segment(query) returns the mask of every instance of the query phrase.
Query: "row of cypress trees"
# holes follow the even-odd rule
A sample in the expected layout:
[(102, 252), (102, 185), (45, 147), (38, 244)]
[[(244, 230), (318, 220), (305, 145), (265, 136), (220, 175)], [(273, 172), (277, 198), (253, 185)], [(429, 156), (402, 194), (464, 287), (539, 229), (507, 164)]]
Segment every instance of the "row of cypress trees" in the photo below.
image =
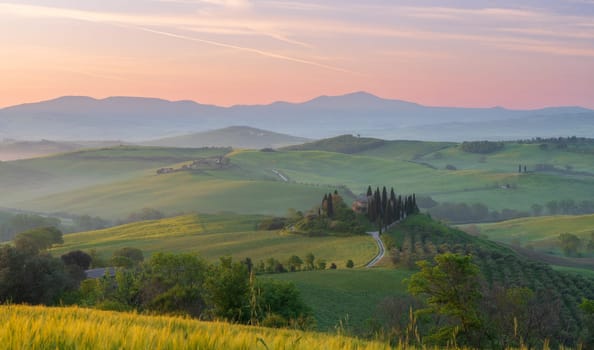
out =
[(370, 186), (368, 186), (367, 193), (367, 216), (370, 221), (377, 224), (380, 228), (380, 234), (382, 228), (387, 226), (408, 216), (419, 212), (419, 209), (416, 203), (416, 198), (415, 194), (405, 196), (399, 195), (397, 197), (392, 187), (389, 194), (385, 186), (383, 186), (381, 193), (378, 186), (374, 192)]

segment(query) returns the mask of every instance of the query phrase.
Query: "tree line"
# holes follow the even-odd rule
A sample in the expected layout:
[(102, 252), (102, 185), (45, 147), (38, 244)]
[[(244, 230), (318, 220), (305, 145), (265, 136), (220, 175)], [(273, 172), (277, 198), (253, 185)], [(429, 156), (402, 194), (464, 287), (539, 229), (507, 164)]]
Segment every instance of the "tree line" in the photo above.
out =
[(460, 145), (460, 149), (465, 152), (473, 153), (486, 154), (495, 152), (500, 150), (504, 148), (504, 142), (480, 141), (465, 141)]
[(229, 257), (223, 257), (218, 264), (209, 263), (196, 255), (157, 253), (146, 262), (141, 251), (134, 248), (123, 248), (115, 251), (110, 264), (120, 267), (105, 270), (105, 275), (95, 279), (87, 279), (85, 272), (91, 266), (99, 264), (93, 255), (80, 251), (71, 251), (58, 258), (52, 257), (47, 250), (53, 245), (63, 243), (62, 232), (54, 227), (45, 227), (19, 233), (14, 240), (14, 245), (5, 244), (0, 247), (0, 302), (54, 305), (74, 304), (108, 310), (131, 311), (165, 314), (184, 315), (210, 320), (225, 320), (231, 322), (277, 327), (311, 328), (315, 323), (310, 310), (303, 301), (297, 289), (292, 283), (264, 278), (258, 280), (247, 262), (235, 262)]
[(366, 193), (367, 207), (367, 211), (366, 215), (369, 221), (378, 225), (381, 234), (383, 228), (406, 217), (419, 212), (419, 209), (416, 202), (416, 195), (414, 194), (405, 196), (399, 195), (397, 197), (392, 187), (388, 196), (387, 187), (383, 186), (381, 192), (378, 186), (374, 192), (369, 185)]

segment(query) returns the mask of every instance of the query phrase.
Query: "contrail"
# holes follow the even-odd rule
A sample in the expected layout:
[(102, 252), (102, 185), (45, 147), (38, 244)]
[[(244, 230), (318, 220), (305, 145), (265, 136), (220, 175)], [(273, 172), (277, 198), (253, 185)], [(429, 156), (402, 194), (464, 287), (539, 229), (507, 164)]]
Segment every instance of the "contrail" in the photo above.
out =
[(135, 28), (144, 31), (165, 36), (176, 38), (184, 40), (202, 43), (210, 45), (233, 49), (257, 54), (263, 56), (309, 65), (344, 73), (351, 73), (355, 74), (355, 72), (345, 69), (303, 59), (288, 56), (274, 53), (252, 48), (240, 46), (204, 39), (178, 34), (144, 27), (138, 26), (127, 26), (125, 27)]

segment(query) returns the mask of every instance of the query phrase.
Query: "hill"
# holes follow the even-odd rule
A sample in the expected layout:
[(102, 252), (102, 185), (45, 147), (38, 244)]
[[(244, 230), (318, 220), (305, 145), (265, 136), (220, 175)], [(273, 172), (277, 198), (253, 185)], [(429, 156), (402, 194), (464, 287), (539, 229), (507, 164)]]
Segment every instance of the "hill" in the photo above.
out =
[(583, 242), (580, 252), (590, 255), (585, 250), (587, 243), (591, 239), (594, 232), (594, 215), (582, 215), (576, 216), (568, 215), (549, 216), (525, 218), (493, 223), (475, 225), (479, 232), (493, 240), (499, 241), (508, 244), (519, 245), (533, 249), (537, 251), (551, 253), (558, 255), (562, 255), (559, 239), (559, 235), (563, 233), (570, 233), (579, 237)]
[(3, 305), (0, 309), (0, 320), (5, 326), (0, 329), (0, 342), (10, 348), (45, 349), (49, 348), (72, 349), (125, 349), (129, 350), (142, 349), (273, 349), (364, 349), (369, 350), (390, 349), (389, 344), (361, 340), (338, 335), (235, 325), (224, 323), (198, 321), (179, 317), (147, 316), (130, 313), (111, 312), (69, 307), (54, 308), (29, 306)]
[(160, 99), (133, 97), (111, 97), (100, 100), (82, 96), (65, 96), (53, 100), (8, 107), (0, 110), (1, 137), (19, 139), (85, 140), (110, 140), (141, 141), (178, 135), (190, 132), (200, 132), (237, 125), (242, 125), (315, 139), (343, 134), (356, 134), (389, 139), (448, 140), (460, 141), (485, 138), (485, 129), (502, 139), (510, 139), (543, 136), (591, 136), (594, 111), (576, 107), (562, 107), (534, 110), (509, 110), (501, 108), (482, 108), (428, 107), (404, 101), (385, 99), (363, 92), (356, 92), (340, 96), (321, 96), (302, 103), (277, 102), (267, 105), (221, 107), (196, 103), (192, 101), (168, 101)]
[(260, 129), (244, 126), (232, 126), (221, 129), (178, 136), (143, 142), (141, 144), (150, 146), (173, 147), (190, 147), (194, 148), (207, 147), (227, 147), (249, 149), (275, 148), (304, 143), (311, 140), (305, 138), (282, 134)]
[(101, 230), (69, 234), (64, 236), (64, 243), (52, 249), (52, 254), (59, 255), (78, 249), (84, 250), (95, 249), (104, 259), (109, 259), (115, 250), (127, 246), (141, 249), (147, 257), (156, 252), (189, 252), (196, 253), (212, 261), (217, 261), (222, 256), (230, 256), (237, 260), (249, 257), (256, 263), (272, 257), (284, 263), (294, 254), (303, 257), (310, 252), (320, 259), (325, 259), (329, 264), (333, 262), (342, 267), (348, 259), (352, 259), (358, 267), (363, 265), (372, 259), (377, 253), (377, 247), (372, 238), (366, 235), (345, 237), (308, 237), (292, 234), (282, 234), (275, 230), (258, 229), (258, 225), (268, 217), (257, 215), (250, 216), (231, 214), (206, 215), (202, 214), (193, 214), (176, 217), (133, 223)]
[(542, 310), (558, 309), (546, 323), (558, 323), (559, 326), (553, 326), (545, 335), (551, 339), (562, 344), (574, 346), (576, 341), (583, 330), (584, 324), (578, 306), (584, 298), (592, 299), (594, 295), (594, 279), (554, 270), (547, 264), (533, 260), (531, 256), (524, 256), (521, 251), (516, 251), (504, 246), (477, 236), (473, 236), (435, 221), (424, 215), (417, 215), (409, 218), (391, 228), (383, 238), (390, 250), (389, 263), (401, 268), (413, 268), (418, 260), (432, 260), (438, 254), (449, 253), (470, 254), (475, 264), (479, 266), (483, 283), (487, 290), (495, 291), (499, 288), (529, 288), (539, 299)]
[(54, 154), (71, 152), (87, 148), (115, 147), (124, 143), (117, 141), (100, 141), (94, 142), (90, 141), (80, 142), (69, 142), (45, 140), (37, 141), (27, 141), (5, 140), (0, 143), (0, 161), (7, 161), (21, 159), (32, 158)]
[(417, 141), (399, 140), (393, 141), (348, 135), (342, 135), (336, 137), (324, 139), (293, 146), (286, 147), (282, 150), (295, 151), (317, 151), (332, 152), (370, 156), (389, 159), (410, 160), (415, 160), (427, 154), (435, 152), (455, 145), (454, 143), (439, 142)]
[[(455, 222), (472, 222), (505, 218), (504, 209), (531, 214), (534, 205), (540, 205), (547, 214), (547, 204), (553, 201), (572, 200), (577, 204), (589, 202), (594, 196), (594, 154), (587, 150), (560, 149), (555, 147), (542, 148), (540, 143), (505, 143), (503, 149), (489, 154), (466, 153), (455, 144), (406, 141), (385, 141), (381, 146), (352, 154), (321, 151), (232, 151), (227, 148), (182, 149), (127, 146), (78, 152), (43, 158), (0, 163), (0, 188), (3, 192), (0, 206), (47, 213), (59, 211), (117, 219), (148, 206), (170, 214), (192, 211), (211, 213), (226, 211), (248, 214), (264, 214), (283, 215), (289, 207), (305, 211), (318, 203), (322, 195), (338, 188), (347, 204), (370, 186), (393, 186), (396, 191), (428, 196), (441, 203), (483, 204), (489, 212), (487, 216)], [(216, 165), (216, 157), (224, 157), (225, 166)], [(172, 168), (172, 172), (158, 175), (156, 170)], [(527, 172), (518, 172), (518, 164), (526, 165)], [(199, 161), (205, 164), (187, 168)]]
[(385, 142), (384, 140), (368, 138), (355, 137), (351, 135), (343, 135), (332, 138), (330, 138), (294, 146), (286, 147), (285, 150), (296, 151), (311, 151), (313, 150), (318, 151), (335, 152), (349, 154), (358, 153), (369, 149), (373, 149), (382, 146)]

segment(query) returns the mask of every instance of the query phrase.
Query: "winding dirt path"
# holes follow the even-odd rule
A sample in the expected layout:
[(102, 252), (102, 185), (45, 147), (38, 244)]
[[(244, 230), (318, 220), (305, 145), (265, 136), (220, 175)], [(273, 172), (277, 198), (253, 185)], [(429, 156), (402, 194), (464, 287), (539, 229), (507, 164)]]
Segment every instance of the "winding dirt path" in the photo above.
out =
[(384, 257), (385, 253), (385, 247), (379, 235), (379, 234), (378, 230), (374, 232), (367, 232), (367, 234), (371, 235), (377, 243), (379, 250), (378, 254), (365, 266), (368, 268), (370, 268), (374, 266)]

